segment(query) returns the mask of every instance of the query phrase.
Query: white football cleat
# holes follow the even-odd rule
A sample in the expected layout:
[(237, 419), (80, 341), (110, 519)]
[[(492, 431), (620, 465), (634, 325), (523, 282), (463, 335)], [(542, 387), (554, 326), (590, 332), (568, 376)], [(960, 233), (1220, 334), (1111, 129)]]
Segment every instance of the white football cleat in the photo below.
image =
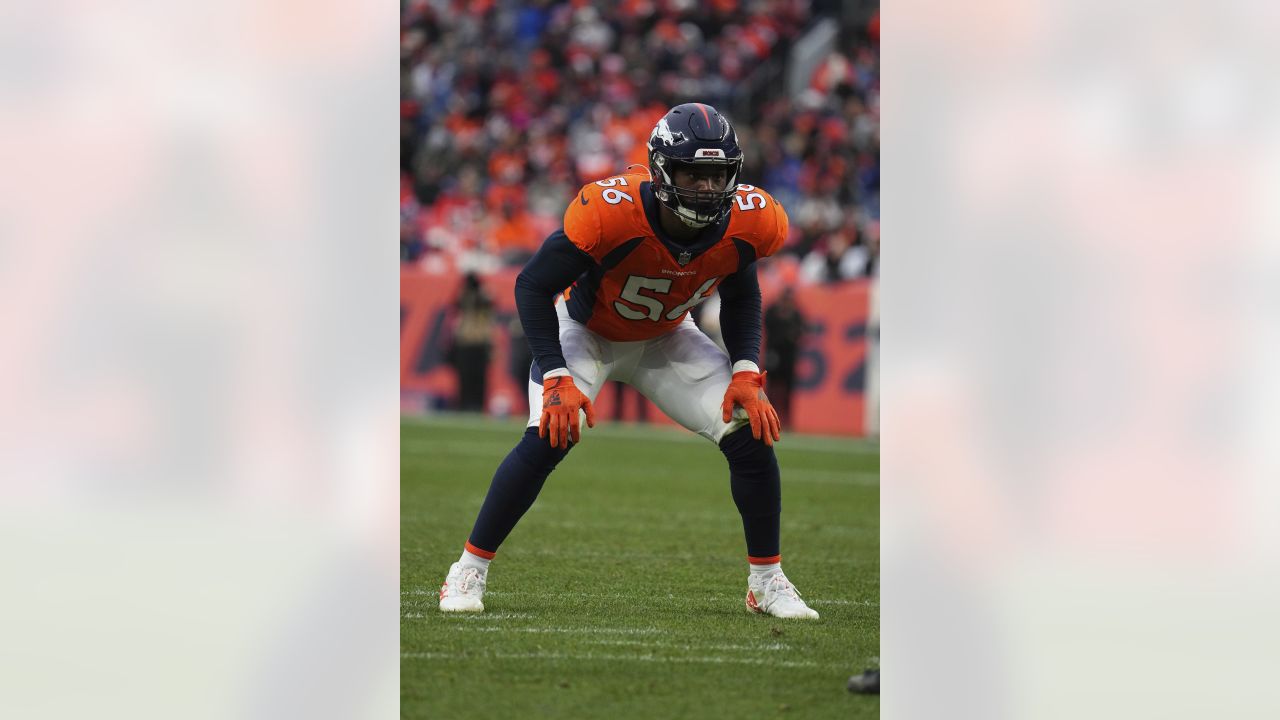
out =
[(779, 618), (818, 619), (820, 614), (805, 604), (798, 592), (780, 570), (766, 578), (757, 580), (754, 574), (748, 576), (748, 591), (745, 601), (746, 607), (752, 612), (771, 615)]
[(464, 566), (460, 563), (453, 563), (439, 592), (439, 609), (443, 612), (482, 612), (484, 608), (482, 599), (486, 586), (486, 574), (474, 567)]

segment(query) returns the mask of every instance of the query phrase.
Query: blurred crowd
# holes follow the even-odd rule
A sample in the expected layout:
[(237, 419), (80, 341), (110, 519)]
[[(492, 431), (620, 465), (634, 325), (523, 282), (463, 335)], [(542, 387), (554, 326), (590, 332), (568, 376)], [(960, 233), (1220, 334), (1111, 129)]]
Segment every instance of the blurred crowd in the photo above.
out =
[[(405, 0), (402, 13), (401, 174), (401, 262), (435, 272), (487, 272), (524, 263), (561, 221), (565, 206), (581, 185), (647, 161), (645, 143), (653, 126), (669, 107), (690, 100), (716, 105), (735, 123), (746, 158), (742, 181), (763, 186), (787, 208), (793, 226), (783, 252), (761, 272), (780, 272), (791, 282), (827, 282), (876, 275), (879, 249), (879, 120), (878, 13), (861, 3), (794, 0), (623, 0), (619, 2)], [(824, 17), (836, 22), (837, 35), (801, 87), (785, 83), (792, 51)]]

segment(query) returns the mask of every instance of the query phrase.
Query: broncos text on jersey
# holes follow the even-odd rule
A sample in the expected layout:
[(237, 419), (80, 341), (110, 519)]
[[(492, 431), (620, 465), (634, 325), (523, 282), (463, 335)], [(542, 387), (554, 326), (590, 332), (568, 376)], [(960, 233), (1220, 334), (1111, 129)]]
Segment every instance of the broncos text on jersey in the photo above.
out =
[(645, 174), (625, 174), (585, 185), (564, 214), (564, 232), (573, 244), (593, 258), (597, 264), (579, 278), (564, 293), (571, 317), (610, 341), (641, 341), (669, 332), (698, 304), (708, 298), (724, 278), (777, 251), (785, 241), (789, 222), (785, 211), (768, 193), (752, 185), (739, 184), (730, 214), (717, 225), (709, 226), (693, 241), (686, 244), (675, 243), (660, 229), (658, 205)]

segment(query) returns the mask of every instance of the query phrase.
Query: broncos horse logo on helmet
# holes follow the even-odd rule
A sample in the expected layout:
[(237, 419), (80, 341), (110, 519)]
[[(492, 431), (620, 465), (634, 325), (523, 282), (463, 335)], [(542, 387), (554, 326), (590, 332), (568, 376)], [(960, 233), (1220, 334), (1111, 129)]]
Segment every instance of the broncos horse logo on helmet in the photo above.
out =
[[(693, 227), (702, 227), (720, 221), (730, 212), (742, 163), (742, 153), (737, 141), (736, 133), (727, 119), (712, 106), (699, 103), (685, 103), (672, 108), (656, 125), (647, 143), (653, 191), (656, 197), (685, 223)], [(727, 183), (723, 191), (713, 192), (677, 187), (673, 180), (674, 171), (683, 166), (701, 166), (718, 165), (725, 167)]]

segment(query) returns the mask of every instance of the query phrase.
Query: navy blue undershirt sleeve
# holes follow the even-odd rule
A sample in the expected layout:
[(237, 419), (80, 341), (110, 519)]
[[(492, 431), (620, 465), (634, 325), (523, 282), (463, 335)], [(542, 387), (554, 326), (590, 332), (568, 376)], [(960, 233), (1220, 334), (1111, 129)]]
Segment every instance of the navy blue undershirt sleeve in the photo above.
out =
[(758, 365), (762, 334), (762, 301), (755, 263), (751, 262), (737, 272), (725, 278), (718, 287), (721, 300), (720, 319), (722, 336), (732, 363), (742, 360), (750, 360)]
[(516, 279), (514, 292), (516, 305), (524, 331), (539, 371), (543, 373), (566, 366), (558, 336), (558, 320), (554, 305), (555, 297), (595, 264), (591, 256), (574, 245), (561, 229), (549, 236), (534, 256), (530, 259)]

